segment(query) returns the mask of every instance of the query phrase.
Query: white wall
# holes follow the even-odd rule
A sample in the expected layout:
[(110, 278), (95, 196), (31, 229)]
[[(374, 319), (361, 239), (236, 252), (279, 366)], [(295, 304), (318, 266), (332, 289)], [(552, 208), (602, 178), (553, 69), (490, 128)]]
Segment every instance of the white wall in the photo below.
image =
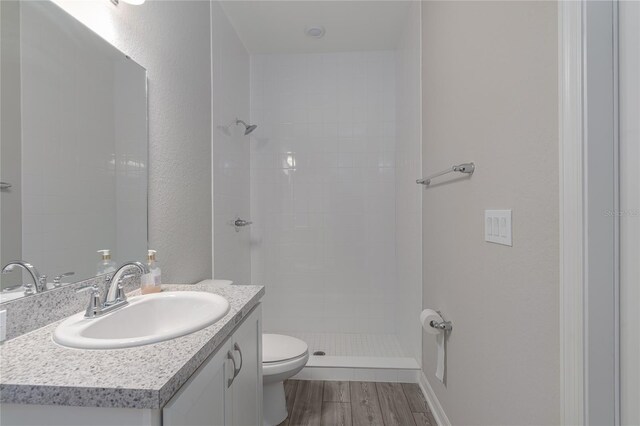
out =
[(620, 210), (620, 260), (621, 264), (620, 289), (620, 345), (621, 425), (640, 425), (640, 367), (638, 361), (640, 357), (640, 288), (638, 281), (640, 274), (640, 265), (638, 261), (640, 254), (640, 173), (637, 168), (640, 160), (640, 2), (624, 2), (620, 3), (620, 158)]
[[(436, 358), (435, 337), (424, 334), (423, 370), (453, 425), (560, 424), (559, 328), (558, 131), (557, 3), (551, 2), (459, 2), (435, 1), (423, 3), (423, 174), (433, 173), (458, 162), (475, 161), (477, 168), (472, 178), (433, 186), (423, 192), (424, 306), (439, 309), (454, 323), (447, 345), (446, 387), (435, 378)], [(484, 242), (484, 209), (513, 209), (513, 248)]]
[(250, 66), (249, 55), (235, 32), (219, 2), (213, 0), (211, 14), (212, 20), (213, 106), (213, 168), (214, 258), (214, 276), (219, 279), (229, 279), (238, 284), (251, 284), (250, 229), (246, 227), (237, 233), (232, 224), (237, 216), (245, 220), (250, 220), (250, 138), (244, 135), (244, 127), (234, 125), (236, 118), (250, 122)]
[[(3, 266), (12, 260), (20, 258), (22, 253), (22, 223), (21, 174), (21, 116), (20, 93), (20, 10), (18, 1), (2, 1), (0, 5), (0, 39), (2, 54), (2, 61), (0, 61), (0, 76), (2, 89), (0, 93), (0, 112), (3, 122), (0, 128), (0, 166), (1, 174), (0, 179), (13, 185), (13, 189), (0, 191), (0, 214), (2, 218), (0, 230), (0, 262)], [(21, 277), (10, 274), (2, 277), (2, 287), (12, 287), (21, 283)]]
[(421, 154), (421, 31), (420, 2), (411, 2), (405, 28), (396, 52), (396, 177), (395, 188), (396, 220), (395, 224), (397, 271), (395, 298), (395, 327), (398, 339), (406, 356), (412, 356), (421, 363), (422, 346), (421, 329), (418, 319), (422, 304), (422, 186), (416, 184), (415, 180), (420, 177), (422, 161)]
[(264, 330), (277, 331), (394, 333), (394, 309), (388, 305), (396, 291), (395, 238), (395, 61), (394, 51), (327, 54), (253, 55), (251, 65), (251, 119), (258, 126), (251, 139), (251, 214), (255, 223), (252, 229), (252, 278), (254, 283), (268, 286), (264, 307)]
[(117, 7), (106, 1), (54, 0), (64, 9), (147, 69), (149, 89), (149, 233), (150, 247), (157, 250), (165, 282), (192, 282), (212, 276), (212, 264), (211, 88), (210, 4), (205, 1), (149, 1), (140, 6), (132, 6), (123, 2)]

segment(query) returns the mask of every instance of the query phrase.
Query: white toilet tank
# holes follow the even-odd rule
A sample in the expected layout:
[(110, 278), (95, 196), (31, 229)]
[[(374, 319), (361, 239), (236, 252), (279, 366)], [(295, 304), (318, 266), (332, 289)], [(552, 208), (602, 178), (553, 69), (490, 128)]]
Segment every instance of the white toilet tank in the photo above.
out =
[(214, 286), (215, 287), (223, 287), (228, 286), (233, 284), (233, 281), (229, 280), (211, 279), (205, 279), (195, 284), (209, 284)]

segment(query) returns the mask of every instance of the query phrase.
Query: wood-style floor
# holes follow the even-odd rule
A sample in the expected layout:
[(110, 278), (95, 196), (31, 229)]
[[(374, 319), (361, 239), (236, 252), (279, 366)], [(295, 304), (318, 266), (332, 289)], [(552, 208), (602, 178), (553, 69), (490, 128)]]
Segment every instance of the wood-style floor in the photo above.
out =
[(289, 416), (280, 426), (374, 426), (437, 426), (418, 384), (394, 383), (355, 382), (289, 380), (285, 384), (286, 399)]

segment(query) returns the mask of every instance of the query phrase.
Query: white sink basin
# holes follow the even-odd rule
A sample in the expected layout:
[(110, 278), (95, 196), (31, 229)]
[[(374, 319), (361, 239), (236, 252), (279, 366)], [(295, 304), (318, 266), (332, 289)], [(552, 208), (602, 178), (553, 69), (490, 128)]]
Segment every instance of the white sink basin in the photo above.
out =
[(54, 341), (64, 346), (82, 349), (109, 349), (133, 347), (164, 341), (195, 332), (216, 322), (226, 315), (229, 310), (229, 302), (221, 296), (205, 292), (187, 291), (175, 291), (134, 297), (129, 298), (129, 304), (97, 318), (87, 319), (82, 312), (68, 318), (55, 329), (53, 336)]

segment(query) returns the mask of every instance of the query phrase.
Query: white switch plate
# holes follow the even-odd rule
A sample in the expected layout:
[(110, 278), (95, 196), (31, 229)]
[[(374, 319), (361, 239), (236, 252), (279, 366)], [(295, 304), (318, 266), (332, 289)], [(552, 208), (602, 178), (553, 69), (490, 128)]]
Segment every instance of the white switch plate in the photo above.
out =
[(0, 342), (6, 340), (6, 310), (2, 311), (0, 311)]
[(512, 210), (485, 210), (485, 241), (503, 245), (512, 246)]

